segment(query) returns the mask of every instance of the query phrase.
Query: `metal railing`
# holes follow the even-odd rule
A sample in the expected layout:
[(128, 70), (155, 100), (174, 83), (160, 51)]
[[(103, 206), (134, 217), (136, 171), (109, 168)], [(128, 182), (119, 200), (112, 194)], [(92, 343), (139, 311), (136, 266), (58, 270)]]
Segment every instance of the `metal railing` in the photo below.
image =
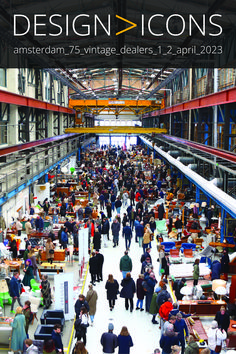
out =
[[(58, 163), (69, 155), (77, 151), (77, 147), (78, 137), (67, 141), (56, 144), (34, 153), (29, 156), (25, 157), (23, 161), (21, 161), (20, 166), (16, 168), (8, 170), (7, 172), (0, 171), (0, 198), (7, 194), (16, 189), (30, 180), (34, 180), (36, 176), (39, 178), (43, 175), (45, 171), (48, 171), (54, 167), (54, 165)], [(28, 161), (29, 157), (32, 161), (26, 164), (26, 158)]]

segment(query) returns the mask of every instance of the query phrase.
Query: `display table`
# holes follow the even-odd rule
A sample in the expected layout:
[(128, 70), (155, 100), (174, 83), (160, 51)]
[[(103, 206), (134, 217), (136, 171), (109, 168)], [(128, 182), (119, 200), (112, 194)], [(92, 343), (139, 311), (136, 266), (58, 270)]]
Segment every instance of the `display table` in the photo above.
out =
[(181, 300), (178, 301), (179, 305), (179, 310), (186, 313), (195, 313), (198, 315), (210, 315), (215, 316), (217, 311), (219, 311), (221, 306), (225, 306), (226, 308), (226, 304), (225, 302), (219, 303), (215, 300), (185, 300), (179, 301)]
[(27, 235), (29, 239), (33, 237), (37, 238), (41, 238), (46, 237), (44, 238), (48, 237), (48, 232), (42, 232), (36, 231), (32, 231), (31, 233)]
[(64, 271), (65, 265), (65, 263), (48, 263), (44, 262), (46, 263), (42, 263), (38, 269), (40, 278), (42, 273), (54, 273), (58, 274)]
[(23, 261), (15, 261), (5, 260), (4, 263), (8, 266), (10, 271), (15, 270), (17, 270), (20, 274), (20, 269), (22, 262)]
[[(54, 255), (53, 262), (58, 262), (65, 261), (65, 250), (63, 249), (59, 250), (54, 250)], [(46, 251), (42, 251), (41, 254), (41, 260), (42, 262), (47, 261), (46, 255)]]
[(236, 245), (227, 243), (215, 242), (211, 242), (210, 241), (209, 246), (216, 248), (216, 247), (231, 248), (235, 248), (235, 246)]
[[(180, 264), (170, 265), (170, 275), (175, 277), (176, 278), (181, 278), (183, 277), (188, 278), (192, 278), (193, 276), (193, 266), (188, 264), (187, 266), (184, 262), (183, 264)], [(211, 270), (208, 268), (206, 264), (200, 263), (199, 266), (200, 273), (200, 277), (202, 277), (210, 274)]]
[(199, 317), (197, 316), (192, 316), (192, 320), (193, 319), (195, 323), (192, 325), (187, 317), (185, 320), (189, 333), (189, 335), (191, 335), (194, 337), (195, 341), (198, 341), (198, 337), (197, 339), (194, 334), (194, 330), (197, 331), (197, 332), (201, 339), (202, 339), (207, 342), (208, 341), (208, 337), (206, 332)]

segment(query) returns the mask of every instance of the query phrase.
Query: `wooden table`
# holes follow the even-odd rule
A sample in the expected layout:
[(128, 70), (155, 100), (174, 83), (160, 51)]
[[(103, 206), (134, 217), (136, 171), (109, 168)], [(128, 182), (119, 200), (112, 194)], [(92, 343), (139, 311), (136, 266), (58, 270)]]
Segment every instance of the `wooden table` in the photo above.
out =
[[(54, 250), (54, 255), (53, 262), (59, 261), (57, 262), (64, 261), (65, 261), (65, 250), (63, 249), (59, 250)], [(46, 251), (42, 251), (44, 252), (41, 252), (41, 260), (42, 262), (47, 261), (46, 255)]]
[(32, 237), (38, 238), (47, 237), (48, 237), (48, 232), (44, 232), (32, 231), (31, 233), (27, 235), (29, 239)]
[(46, 263), (42, 263), (38, 269), (40, 278), (42, 273), (54, 273), (58, 274), (62, 272), (64, 272), (65, 264), (66, 263), (48, 263), (44, 262)]
[(236, 245), (232, 244), (217, 242), (211, 242), (210, 241), (209, 246), (216, 248), (216, 247), (231, 248), (235, 248), (235, 246)]
[(178, 301), (179, 305), (179, 310), (186, 313), (189, 313), (189, 308), (191, 313), (195, 313), (198, 315), (214, 315), (215, 317), (216, 312), (219, 311), (221, 306), (225, 306), (226, 308), (226, 302), (218, 303), (217, 300), (185, 300), (179, 301), (181, 300)]
[(19, 274), (20, 273), (20, 269), (22, 262), (23, 261), (15, 261), (5, 260), (4, 262), (9, 268), (11, 272), (12, 268), (14, 270), (18, 270)]

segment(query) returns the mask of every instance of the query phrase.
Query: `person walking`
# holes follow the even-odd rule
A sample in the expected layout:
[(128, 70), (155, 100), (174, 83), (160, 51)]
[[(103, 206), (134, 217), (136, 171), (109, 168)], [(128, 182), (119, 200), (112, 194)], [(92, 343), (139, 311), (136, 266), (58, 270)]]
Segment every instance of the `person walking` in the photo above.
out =
[(22, 311), (25, 317), (25, 323), (26, 321), (25, 327), (25, 331), (28, 338), (28, 332), (30, 320), (31, 314), (31, 302), (27, 300), (26, 302), (25, 300), (25, 304), (23, 308), (23, 311)]
[(16, 309), (16, 313), (14, 319), (10, 324), (13, 329), (12, 328), (11, 342), (10, 346), (11, 350), (15, 351), (19, 351), (23, 352), (23, 344), (25, 340), (27, 337), (25, 330), (25, 327), (26, 323), (24, 314), (22, 312), (22, 307), (20, 306), (19, 305)]
[(80, 312), (82, 307), (85, 307), (87, 310), (88, 313), (90, 309), (89, 306), (89, 305), (85, 298), (86, 297), (82, 294), (80, 294), (75, 304), (74, 309), (75, 307), (76, 318), (79, 318)]
[(132, 275), (128, 272), (126, 275), (126, 276), (122, 281), (121, 283), (122, 289), (120, 293), (120, 297), (123, 298), (125, 298), (125, 307), (127, 311), (129, 308), (129, 302), (130, 304), (130, 312), (134, 311), (133, 310), (133, 298), (136, 291), (135, 283), (131, 276)]
[(101, 233), (103, 235), (103, 239), (104, 247), (107, 247), (107, 242), (109, 239), (109, 233), (110, 225), (108, 220), (109, 219), (105, 217), (102, 222)]
[(122, 273), (123, 278), (125, 278), (127, 273), (132, 271), (132, 261), (130, 257), (128, 255), (128, 251), (125, 251), (123, 257), (121, 257), (120, 262), (120, 270)]
[(96, 306), (98, 297), (97, 293), (93, 288), (92, 284), (89, 284), (89, 289), (86, 296), (86, 301), (88, 302), (89, 308), (89, 313), (91, 322), (91, 326), (93, 325), (95, 313), (96, 313)]
[(131, 348), (133, 346), (133, 342), (131, 337), (126, 326), (123, 326), (119, 335), (118, 336), (118, 354), (129, 354), (130, 352), (130, 346)]
[(41, 283), (42, 289), (41, 287), (42, 298), (43, 296), (44, 309), (48, 309), (51, 305), (52, 301), (51, 300), (51, 288), (50, 284), (48, 280), (48, 276), (46, 275), (42, 275), (42, 279)]
[(159, 312), (159, 307), (157, 303), (157, 297), (161, 290), (161, 287), (157, 287), (153, 293), (151, 302), (149, 310), (149, 313), (152, 314), (153, 318), (152, 316), (152, 323), (154, 324), (158, 324), (158, 321), (156, 321), (156, 316)]
[(109, 274), (108, 279), (106, 283), (105, 288), (107, 291), (107, 299), (109, 303), (110, 311), (112, 311), (115, 305), (115, 300), (117, 299), (117, 295), (119, 291), (119, 285), (117, 281), (117, 280), (114, 279), (112, 274)]
[(115, 349), (118, 345), (118, 340), (117, 336), (113, 333), (114, 327), (115, 326), (111, 323), (109, 323), (108, 328), (108, 332), (106, 332), (102, 334), (100, 342), (103, 348), (103, 354), (115, 353)]
[(45, 245), (46, 251), (46, 259), (49, 261), (47, 262), (52, 264), (54, 257), (54, 249), (55, 247), (50, 237), (49, 237), (46, 242), (46, 247)]
[(112, 224), (111, 227), (113, 238), (113, 248), (117, 246), (118, 246), (119, 242), (119, 236), (120, 228), (120, 224), (117, 219), (114, 219)]
[(139, 274), (139, 277), (136, 282), (136, 291), (137, 297), (136, 310), (144, 311), (143, 306), (143, 302), (145, 294), (145, 292), (142, 284), (144, 280), (144, 274)]
[(223, 250), (223, 255), (221, 259), (221, 274), (222, 272), (224, 276), (224, 280), (228, 281), (229, 265), (230, 260), (228, 254), (227, 250), (225, 250), (227, 249)]
[(96, 281), (98, 282), (103, 281), (103, 276), (102, 271), (103, 269), (104, 257), (99, 251), (99, 249), (96, 249), (95, 254), (96, 252), (97, 266), (97, 275), (96, 273), (97, 278)]
[(185, 348), (185, 337), (188, 337), (189, 332), (185, 321), (182, 317), (182, 315), (179, 311), (176, 316), (176, 321), (174, 325), (175, 331), (178, 332), (178, 336), (180, 344), (182, 349), (181, 348), (181, 353), (184, 354)]
[(88, 318), (88, 313), (87, 309), (83, 306), (81, 308), (79, 317), (76, 320), (74, 324), (75, 332), (76, 330), (75, 336), (77, 339), (77, 341), (81, 340), (82, 337), (83, 341), (83, 342), (86, 347), (87, 337), (86, 339), (87, 329), (88, 325), (89, 327)]
[(198, 283), (199, 276), (200, 272), (199, 267), (200, 260), (198, 259), (196, 259), (194, 264), (193, 267), (193, 286), (196, 286)]
[(101, 234), (98, 229), (99, 228), (95, 227), (95, 231), (93, 239), (94, 249), (99, 250), (101, 249)]
[(123, 229), (123, 237), (125, 237), (125, 242), (126, 250), (129, 250), (130, 249), (132, 234), (131, 226), (130, 228), (128, 221)]
[(146, 312), (149, 312), (151, 302), (155, 286), (157, 282), (155, 275), (151, 269), (149, 271), (144, 274), (144, 280), (146, 284), (146, 295), (145, 308)]
[(97, 260), (95, 252), (92, 252), (91, 258), (89, 260), (89, 271), (91, 275), (91, 282), (89, 282), (93, 285), (97, 285), (95, 283), (96, 279), (97, 269)]
[(64, 351), (63, 345), (61, 337), (61, 325), (59, 324), (55, 324), (51, 335), (54, 343), (55, 344), (56, 352), (63, 353)]
[(218, 326), (220, 329), (224, 329), (226, 333), (227, 333), (230, 323), (230, 317), (224, 306), (221, 306), (220, 311), (217, 312), (215, 317), (215, 321), (217, 321), (218, 325)]
[(160, 341), (160, 346), (162, 349), (162, 354), (170, 354), (172, 350), (171, 348), (173, 345), (177, 345), (179, 344), (179, 340), (177, 336), (175, 336), (174, 327), (174, 325), (169, 323), (168, 328), (162, 335)]
[(212, 320), (211, 326), (209, 329), (207, 334), (208, 338), (208, 346), (211, 351), (211, 353), (220, 353), (221, 351), (222, 343), (227, 337), (227, 333), (223, 328), (222, 330), (218, 328), (218, 324), (216, 320), (214, 320), (213, 322)]
[(13, 276), (10, 281), (9, 286), (10, 291), (9, 291), (12, 298), (11, 310), (10, 311), (11, 313), (15, 313), (14, 309), (13, 311), (15, 301), (17, 300), (21, 308), (22, 306), (20, 300), (20, 286), (21, 288), (19, 277), (19, 272), (17, 271), (16, 270), (13, 274)]
[(25, 263), (26, 265), (24, 269), (23, 270), (25, 274), (23, 279), (22, 282), (25, 285), (23, 286), (27, 286), (31, 287), (31, 279), (34, 279), (33, 270), (33, 268), (32, 263), (30, 259), (27, 259)]
[(115, 207), (118, 215), (119, 213), (120, 215), (120, 211), (121, 209), (122, 203), (120, 199), (120, 196), (118, 196), (115, 202)]
[(21, 236), (21, 232), (23, 228), (22, 223), (21, 223), (19, 218), (17, 218), (16, 225), (15, 223), (16, 227), (17, 230), (18, 236)]

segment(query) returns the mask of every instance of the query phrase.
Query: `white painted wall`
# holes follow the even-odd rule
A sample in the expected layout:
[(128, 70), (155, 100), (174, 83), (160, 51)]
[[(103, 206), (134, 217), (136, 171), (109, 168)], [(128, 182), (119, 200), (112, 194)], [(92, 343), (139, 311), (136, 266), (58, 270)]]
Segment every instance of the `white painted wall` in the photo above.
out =
[[(38, 197), (37, 198), (34, 203), (36, 205), (38, 202), (39, 200), (42, 204), (46, 198), (50, 199), (50, 183), (46, 183), (44, 184), (36, 185), (35, 183), (34, 188), (34, 197)], [(43, 190), (39, 187), (47, 187)]]
[(29, 188), (27, 187), (20, 192), (15, 196), (8, 200), (2, 207), (2, 214), (6, 222), (7, 227), (9, 227), (12, 222), (12, 217), (16, 218), (19, 217), (19, 212), (18, 214), (17, 210), (22, 207), (22, 214), (25, 214), (29, 207)]

